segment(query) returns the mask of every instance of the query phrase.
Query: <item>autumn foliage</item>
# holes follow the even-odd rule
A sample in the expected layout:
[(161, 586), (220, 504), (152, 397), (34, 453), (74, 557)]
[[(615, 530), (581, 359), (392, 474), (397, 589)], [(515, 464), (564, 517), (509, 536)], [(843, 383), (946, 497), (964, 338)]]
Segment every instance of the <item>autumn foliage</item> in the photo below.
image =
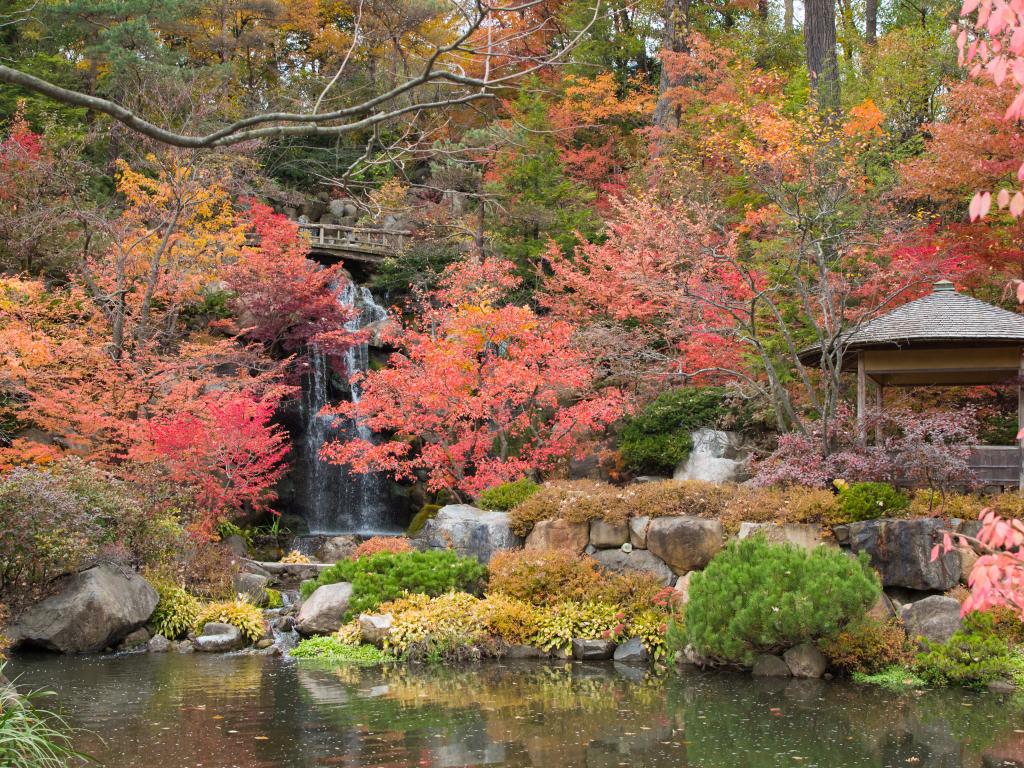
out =
[(584, 353), (573, 345), (573, 327), (564, 321), (539, 318), (529, 307), (499, 303), (518, 283), (506, 261), (469, 261), (450, 268), (441, 287), (423, 300), (416, 319), (396, 332), (392, 341), (398, 349), (386, 367), (357, 378), (363, 394), (358, 403), (341, 403), (338, 414), (362, 420), (375, 432), (394, 436), (375, 444), (361, 439), (326, 446), (324, 456), (331, 461), (350, 464), (356, 472), (386, 471), (399, 480), (412, 480), (422, 473), (430, 490), (450, 489), (467, 496), (533, 471), (546, 471), (581, 451), (585, 438), (615, 421), (622, 412), (622, 397), (615, 389), (592, 393), (595, 374)]

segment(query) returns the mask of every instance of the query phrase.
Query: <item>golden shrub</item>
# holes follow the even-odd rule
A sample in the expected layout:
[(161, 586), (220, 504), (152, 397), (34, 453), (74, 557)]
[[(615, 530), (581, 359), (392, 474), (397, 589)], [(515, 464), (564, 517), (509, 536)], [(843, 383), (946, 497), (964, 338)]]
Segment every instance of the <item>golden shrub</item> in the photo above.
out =
[(623, 521), (630, 515), (624, 497), (625, 491), (605, 483), (587, 480), (557, 481), (544, 484), (538, 491), (510, 511), (511, 528), (517, 535), (526, 536), (538, 521), (559, 518), (579, 522), (602, 518), (611, 521)]
[[(981, 496), (951, 492), (943, 494), (938, 491), (926, 489), (921, 489), (914, 492), (911, 499), (910, 512), (912, 516), (939, 516), (962, 519), (976, 519), (985, 505), (985, 501)], [(1018, 494), (1010, 494), (1013, 496), (1019, 498)]]
[(477, 644), (488, 639), (487, 627), (483, 619), (480, 607), (481, 600), (465, 592), (451, 592), (434, 598), (423, 595), (413, 595), (381, 606), (381, 613), (391, 613), (393, 617), (391, 630), (385, 641), (385, 647), (413, 657), (430, 656), (436, 653), (443, 656), (457, 651), (460, 647)]
[(988, 497), (983, 500), (982, 506), (990, 508), (1002, 517), (1016, 519), (1024, 519), (1024, 497), (1015, 492), (1009, 492)]
[(312, 563), (312, 559), (297, 550), (293, 549), (283, 557), (282, 557), (280, 562), (286, 564), (295, 564), (304, 565)]
[(569, 600), (584, 600), (593, 597), (603, 589), (606, 576), (595, 559), (559, 550), (508, 550), (495, 553), (489, 565), (489, 592), (504, 594), (535, 605), (542, 605)]
[(538, 609), (532, 604), (504, 594), (491, 594), (479, 603), (478, 608), (483, 622), (488, 632), (509, 644), (525, 644), (536, 633), (538, 626)]
[(381, 552), (387, 552), (395, 554), (409, 552), (413, 549), (408, 539), (402, 536), (374, 536), (359, 544), (354, 551), (351, 559), (358, 559), (362, 557), (368, 557)]
[(632, 516), (694, 516), (708, 518), (717, 518), (722, 514), (728, 499), (733, 491), (733, 487), (717, 485), (709, 482), (692, 480), (688, 481), (667, 480), (633, 485), (624, 490), (627, 505)]
[(220, 622), (236, 627), (249, 642), (255, 642), (264, 636), (266, 628), (261, 609), (245, 600), (238, 600), (207, 604), (203, 607), (195, 621), (195, 628), (198, 633), (207, 622)]

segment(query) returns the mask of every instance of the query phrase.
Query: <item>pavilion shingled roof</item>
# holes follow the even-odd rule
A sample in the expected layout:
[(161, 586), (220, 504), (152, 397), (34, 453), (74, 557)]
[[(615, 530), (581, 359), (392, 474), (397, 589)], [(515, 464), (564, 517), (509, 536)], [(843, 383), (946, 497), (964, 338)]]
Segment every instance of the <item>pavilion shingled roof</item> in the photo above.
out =
[[(943, 280), (936, 283), (931, 293), (919, 299), (909, 302), (854, 329), (843, 341), (848, 352), (859, 349), (892, 347), (909, 348), (948, 345), (952, 343), (967, 343), (990, 344), (1002, 341), (1024, 343), (1024, 315), (1017, 314), (957, 292), (951, 282)], [(801, 357), (808, 361), (820, 352), (820, 345), (815, 346), (801, 352)]]

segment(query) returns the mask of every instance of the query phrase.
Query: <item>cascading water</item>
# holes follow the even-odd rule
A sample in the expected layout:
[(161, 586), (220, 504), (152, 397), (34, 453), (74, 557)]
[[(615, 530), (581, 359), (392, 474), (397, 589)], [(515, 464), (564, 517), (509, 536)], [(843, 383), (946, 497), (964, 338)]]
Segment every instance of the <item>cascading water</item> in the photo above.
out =
[[(328, 441), (358, 438), (373, 442), (375, 435), (361, 420), (345, 420), (323, 413), (323, 409), (332, 403), (332, 372), (326, 356), (313, 348), (310, 352), (311, 373), (304, 394), (305, 433), (303, 451), (307, 467), (305, 517), (311, 534), (363, 534), (394, 533), (402, 530), (391, 501), (390, 484), (382, 474), (358, 474), (349, 472), (346, 467), (320, 460), (321, 449)], [(338, 302), (344, 306), (355, 308), (357, 314), (345, 325), (348, 331), (357, 331), (384, 320), (387, 311), (377, 304), (369, 290), (350, 282), (338, 293)], [(369, 366), (369, 343), (365, 342), (349, 348), (344, 356), (347, 375), (367, 371)], [(359, 402), (362, 394), (357, 383), (349, 383), (351, 401)]]

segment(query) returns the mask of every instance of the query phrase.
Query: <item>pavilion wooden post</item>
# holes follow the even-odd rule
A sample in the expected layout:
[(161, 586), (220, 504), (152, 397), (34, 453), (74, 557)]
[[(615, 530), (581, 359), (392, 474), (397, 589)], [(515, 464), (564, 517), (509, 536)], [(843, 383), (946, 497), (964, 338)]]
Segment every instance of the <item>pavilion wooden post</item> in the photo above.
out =
[(866, 427), (866, 371), (863, 351), (857, 351), (857, 401), (856, 412), (859, 440), (862, 445), (866, 445), (867, 440)]
[(875, 446), (881, 445), (883, 437), (882, 430), (882, 425), (880, 417), (884, 404), (884, 385), (880, 382), (876, 382), (875, 403), (875, 415), (876, 421), (874, 431)]
[[(1024, 431), (1024, 348), (1022, 348), (1019, 366), (1018, 377), (1018, 436)], [(1019, 481), (1019, 492), (1024, 494), (1024, 438), (1018, 438), (1018, 443), (1020, 447), (1020, 451), (1019, 462), (1020, 466)]]

